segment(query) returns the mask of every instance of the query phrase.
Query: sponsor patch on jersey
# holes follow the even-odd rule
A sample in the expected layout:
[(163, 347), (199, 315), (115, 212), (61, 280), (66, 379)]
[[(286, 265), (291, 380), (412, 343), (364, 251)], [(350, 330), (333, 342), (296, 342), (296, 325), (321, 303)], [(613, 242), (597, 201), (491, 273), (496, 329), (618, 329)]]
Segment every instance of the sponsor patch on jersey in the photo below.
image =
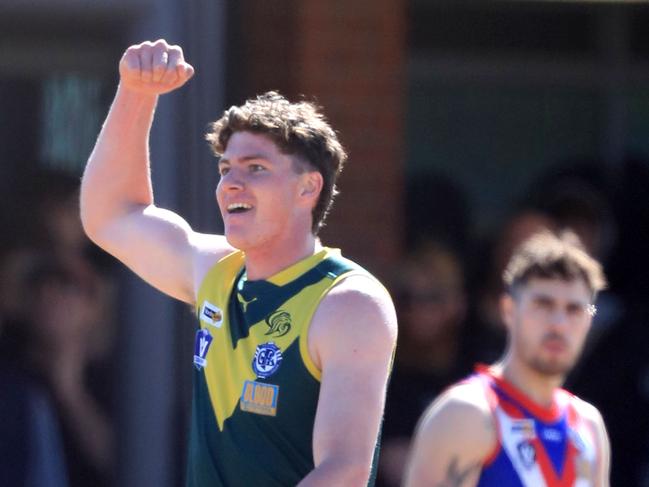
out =
[(196, 368), (199, 370), (203, 368), (207, 365), (206, 357), (213, 338), (207, 329), (201, 329), (196, 332), (194, 355), (193, 362)]
[(517, 445), (517, 449), (522, 465), (528, 470), (534, 467), (536, 460), (536, 452), (533, 445), (527, 441), (522, 441)]
[(208, 324), (217, 328), (221, 327), (223, 323), (223, 313), (221, 309), (206, 300), (205, 300), (201, 306), (200, 315), (200, 320)]
[(275, 416), (277, 411), (277, 405), (279, 386), (271, 384), (267, 384), (254, 381), (245, 380), (240, 400), (240, 410), (262, 415)]
[(252, 363), (253, 372), (254, 371), (258, 378), (267, 378), (274, 374), (278, 369), (282, 361), (282, 353), (279, 347), (272, 342), (268, 342), (257, 346)]
[(512, 420), (511, 429), (511, 433), (518, 435), (527, 440), (531, 440), (536, 437), (536, 433), (534, 421), (535, 420), (527, 418), (528, 419), (516, 419)]
[(290, 331), (291, 327), (291, 317), (289, 313), (283, 310), (277, 310), (277, 311), (268, 316), (265, 320), (270, 329), (264, 335), (272, 335), (278, 337), (284, 336)]

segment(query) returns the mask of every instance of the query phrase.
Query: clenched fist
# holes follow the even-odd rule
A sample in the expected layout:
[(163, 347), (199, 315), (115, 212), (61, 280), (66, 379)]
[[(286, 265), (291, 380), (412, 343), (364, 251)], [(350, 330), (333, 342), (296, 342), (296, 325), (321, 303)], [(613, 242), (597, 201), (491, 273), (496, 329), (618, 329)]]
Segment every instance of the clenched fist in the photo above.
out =
[(119, 69), (122, 86), (135, 91), (152, 95), (160, 95), (175, 90), (187, 82), (194, 74), (194, 68), (184, 60), (182, 49), (176, 45), (169, 45), (165, 40), (161, 39), (154, 42), (146, 41), (140, 44), (129, 47), (125, 52), (119, 64)]

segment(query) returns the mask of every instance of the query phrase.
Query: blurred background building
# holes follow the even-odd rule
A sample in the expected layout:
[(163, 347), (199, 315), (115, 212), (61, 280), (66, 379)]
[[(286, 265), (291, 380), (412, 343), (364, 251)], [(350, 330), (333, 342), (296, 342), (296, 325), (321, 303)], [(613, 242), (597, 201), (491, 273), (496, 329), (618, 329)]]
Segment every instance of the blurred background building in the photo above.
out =
[[(389, 282), (401, 302), (404, 323), (423, 313), (453, 332), (417, 331), (427, 336), (442, 336), (452, 349), (421, 351), (415, 363), (395, 362), (407, 390), (422, 387), (418, 398), (428, 398), (444, 384), (469, 371), (473, 361), (496, 359), (502, 348), (502, 332), (493, 305), (500, 288), (498, 275), (513, 246), (536, 228), (574, 228), (591, 251), (604, 262), (612, 286), (605, 292), (583, 363), (569, 380), (570, 388), (602, 409), (612, 437), (614, 486), (649, 486), (649, 256), (649, 22), (649, 4), (641, 1), (322, 0), (0, 0), (0, 241), (2, 290), (0, 336), (5, 352), (36, 337), (18, 332), (35, 318), (24, 310), (42, 298), (46, 310), (72, 306), (79, 310), (78, 327), (50, 325), (49, 334), (64, 328), (93, 352), (70, 367), (88, 383), (85, 416), (106, 442), (89, 442), (65, 420), (67, 412), (51, 377), (34, 382), (48, 392), (68, 451), (92, 451), (86, 462), (111, 485), (182, 486), (194, 321), (190, 310), (157, 293), (82, 238), (74, 211), (75, 187), (116, 88), (118, 59), (129, 44), (160, 37), (181, 45), (198, 73), (185, 89), (161, 99), (152, 136), (153, 179), (158, 204), (179, 211), (199, 231), (219, 231), (220, 223), (213, 192), (217, 179), (214, 160), (202, 136), (223, 109), (269, 88), (319, 101), (351, 154), (340, 184), (342, 192), (321, 237)], [(436, 249), (425, 294), (409, 295), (401, 271), (422, 257), (422, 249)], [(391, 397), (386, 425), (407, 438), (403, 415), (416, 416), (419, 406)], [(381, 480), (385, 486), (398, 483), (400, 458), (386, 456)], [(100, 485), (77, 471), (80, 485)], [(42, 265), (43, 258), (57, 262), (56, 270)], [(36, 353), (28, 346), (22, 358)]]

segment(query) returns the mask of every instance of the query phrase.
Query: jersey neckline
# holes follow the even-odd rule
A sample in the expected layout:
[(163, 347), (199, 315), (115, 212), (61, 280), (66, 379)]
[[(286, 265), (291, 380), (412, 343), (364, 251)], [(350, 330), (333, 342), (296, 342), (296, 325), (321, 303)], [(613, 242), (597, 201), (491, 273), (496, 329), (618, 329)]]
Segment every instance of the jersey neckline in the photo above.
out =
[(496, 375), (491, 367), (484, 364), (477, 364), (475, 368), (476, 372), (488, 377), (492, 382), (508, 396), (519, 404), (529, 412), (544, 422), (551, 423), (558, 421), (562, 416), (563, 408), (559, 400), (560, 388), (555, 389), (551, 405), (547, 406), (540, 405), (513, 384), (500, 375)]

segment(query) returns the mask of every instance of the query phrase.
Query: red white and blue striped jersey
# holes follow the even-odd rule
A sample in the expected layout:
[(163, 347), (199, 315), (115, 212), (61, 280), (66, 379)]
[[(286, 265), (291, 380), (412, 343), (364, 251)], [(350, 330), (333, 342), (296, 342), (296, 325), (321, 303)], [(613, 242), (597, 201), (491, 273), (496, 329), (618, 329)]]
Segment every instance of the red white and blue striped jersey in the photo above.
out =
[(598, 464), (601, 460), (601, 454), (598, 450), (594, 425), (581, 414), (586, 403), (567, 391), (560, 389), (555, 390), (552, 406), (545, 408), (535, 403), (514, 386), (503, 379), (492, 374), (487, 367), (479, 366), (475, 374), (464, 381), (482, 388), (489, 403), (497, 434), (497, 443), (495, 449), (484, 462), (477, 487), (594, 487)]

